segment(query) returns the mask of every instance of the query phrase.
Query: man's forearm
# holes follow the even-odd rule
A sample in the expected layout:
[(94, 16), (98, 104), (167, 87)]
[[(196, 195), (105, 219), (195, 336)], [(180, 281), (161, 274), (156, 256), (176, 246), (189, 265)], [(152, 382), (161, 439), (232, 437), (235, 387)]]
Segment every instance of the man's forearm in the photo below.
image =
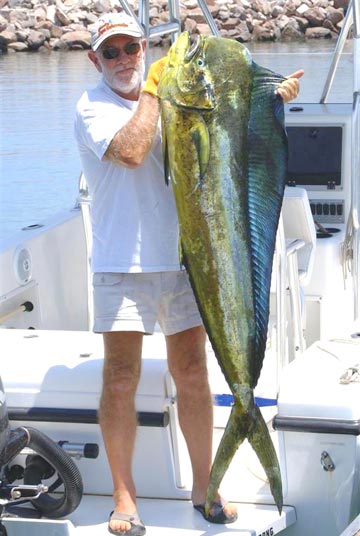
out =
[(127, 124), (118, 131), (111, 142), (105, 154), (105, 157), (115, 163), (132, 168), (139, 166), (143, 161), (151, 148), (157, 129), (159, 114), (159, 102), (157, 98), (147, 93), (141, 93), (137, 110)]

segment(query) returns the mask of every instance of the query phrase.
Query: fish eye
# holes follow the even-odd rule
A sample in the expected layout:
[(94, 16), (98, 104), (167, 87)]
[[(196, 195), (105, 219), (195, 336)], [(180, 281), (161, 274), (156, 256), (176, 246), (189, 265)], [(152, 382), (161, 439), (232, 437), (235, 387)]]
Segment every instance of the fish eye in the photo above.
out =
[(200, 41), (200, 37), (198, 36), (197, 35), (194, 41), (188, 50), (185, 55), (185, 61), (189, 61), (195, 56), (198, 51)]

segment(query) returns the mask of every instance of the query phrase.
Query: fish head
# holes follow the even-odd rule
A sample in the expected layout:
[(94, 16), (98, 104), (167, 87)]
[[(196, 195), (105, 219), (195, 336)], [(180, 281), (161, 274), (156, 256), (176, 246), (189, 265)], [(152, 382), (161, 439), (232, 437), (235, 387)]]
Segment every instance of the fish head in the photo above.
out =
[(169, 100), (174, 104), (181, 107), (196, 110), (210, 111), (214, 109), (216, 104), (213, 87), (213, 82), (210, 70), (207, 64), (205, 55), (206, 41), (202, 35), (196, 37), (195, 41), (191, 41), (190, 36), (188, 32), (183, 32), (177, 39), (169, 50), (168, 56), (169, 60), (167, 65), (164, 69), (160, 80), (158, 92), (160, 99), (165, 99)]

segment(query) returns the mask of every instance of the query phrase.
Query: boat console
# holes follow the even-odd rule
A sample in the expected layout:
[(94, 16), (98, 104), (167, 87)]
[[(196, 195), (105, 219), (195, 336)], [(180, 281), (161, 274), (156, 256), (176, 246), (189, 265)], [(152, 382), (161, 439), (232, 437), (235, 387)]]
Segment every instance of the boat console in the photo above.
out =
[(286, 105), (286, 121), (289, 149), (287, 185), (291, 187), (302, 187), (308, 191), (311, 209), (315, 222), (325, 225), (339, 226), (337, 224), (345, 224), (349, 210), (351, 166), (351, 117), (352, 109), (351, 104), (305, 104), (293, 105)]
[(346, 225), (351, 209), (351, 148), (352, 108), (351, 104), (311, 104), (286, 104), (286, 125), (289, 143), (289, 154), (287, 184), (288, 188), (305, 189), (308, 196), (311, 213), (316, 227), (317, 235), (316, 254), (311, 279), (305, 289), (306, 313), (306, 340), (307, 346), (320, 338), (333, 336), (337, 330), (352, 321), (353, 307), (352, 285), (343, 283), (346, 270), (343, 254), (343, 248), (346, 232)]

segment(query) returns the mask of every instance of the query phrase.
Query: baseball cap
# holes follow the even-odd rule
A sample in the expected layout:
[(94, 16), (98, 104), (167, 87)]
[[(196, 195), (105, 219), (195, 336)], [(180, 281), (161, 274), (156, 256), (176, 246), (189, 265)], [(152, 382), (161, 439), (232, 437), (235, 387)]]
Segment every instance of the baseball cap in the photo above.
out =
[(119, 13), (108, 13), (101, 16), (91, 27), (91, 47), (95, 52), (103, 42), (110, 37), (116, 35), (126, 35), (140, 38), (145, 36), (140, 26), (133, 17), (129, 16), (124, 12)]

